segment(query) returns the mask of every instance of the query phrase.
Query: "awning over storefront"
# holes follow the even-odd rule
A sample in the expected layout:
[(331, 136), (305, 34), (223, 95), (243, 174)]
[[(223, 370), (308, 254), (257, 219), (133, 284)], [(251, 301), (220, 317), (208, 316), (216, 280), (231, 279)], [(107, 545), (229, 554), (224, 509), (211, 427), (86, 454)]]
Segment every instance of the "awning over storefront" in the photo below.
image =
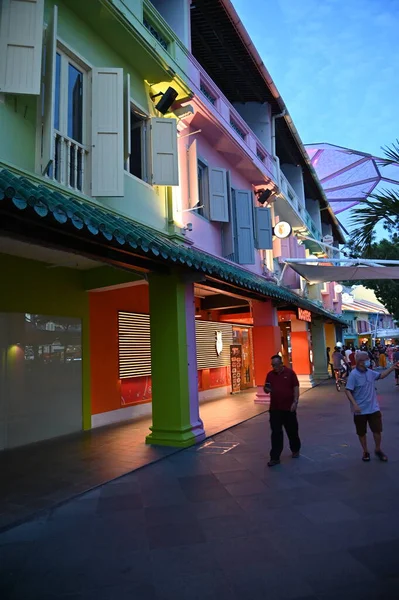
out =
[(287, 260), (290, 267), (312, 284), (325, 282), (338, 281), (373, 280), (389, 280), (394, 279), (399, 280), (399, 266), (365, 266), (361, 265), (341, 266), (314, 265), (293, 263)]
[[(6, 227), (6, 217), (24, 215), (24, 235), (38, 236), (44, 233), (35, 231), (38, 223), (52, 232), (51, 243), (70, 251), (75, 252), (83, 246), (76, 243), (76, 239), (90, 241), (90, 256), (98, 255), (103, 261), (109, 251), (120, 253), (123, 263), (134, 267), (139, 256), (148, 259), (148, 271), (154, 264), (162, 263), (170, 265), (178, 265), (203, 274), (209, 279), (216, 279), (229, 285), (249, 291), (253, 296), (268, 297), (281, 304), (290, 305), (309, 310), (314, 314), (341, 325), (347, 326), (339, 317), (313, 302), (298, 296), (291, 291), (245, 269), (233, 263), (211, 255), (188, 244), (175, 239), (90, 202), (63, 194), (43, 184), (37, 185), (27, 178), (18, 175), (4, 168), (0, 172), (0, 233), (12, 232), (12, 226)], [(104, 246), (108, 252), (100, 251)]]

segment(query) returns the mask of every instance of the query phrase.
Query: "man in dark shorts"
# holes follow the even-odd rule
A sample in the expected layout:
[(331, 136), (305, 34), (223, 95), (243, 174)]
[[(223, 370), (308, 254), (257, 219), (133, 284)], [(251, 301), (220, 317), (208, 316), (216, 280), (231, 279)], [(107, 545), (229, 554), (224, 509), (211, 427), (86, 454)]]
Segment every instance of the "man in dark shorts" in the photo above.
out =
[(267, 466), (272, 467), (280, 463), (280, 457), (284, 444), (283, 426), (287, 434), (293, 458), (298, 458), (300, 454), (301, 443), (298, 433), (297, 409), (299, 396), (299, 381), (294, 371), (284, 366), (281, 358), (278, 354), (271, 357), (272, 370), (267, 375), (264, 389), (265, 393), (270, 393), (270, 411), (271, 443), (270, 460)]
[(359, 352), (356, 356), (356, 368), (351, 371), (347, 383), (345, 391), (350, 402), (357, 434), (363, 450), (363, 455), (362, 459), (365, 463), (370, 461), (370, 456), (367, 445), (367, 423), (373, 434), (375, 445), (375, 454), (382, 462), (387, 462), (387, 456), (382, 452), (381, 447), (382, 419), (375, 386), (375, 381), (386, 377), (395, 369), (399, 368), (398, 362), (388, 369), (382, 372), (374, 371), (370, 369), (370, 360), (367, 352)]

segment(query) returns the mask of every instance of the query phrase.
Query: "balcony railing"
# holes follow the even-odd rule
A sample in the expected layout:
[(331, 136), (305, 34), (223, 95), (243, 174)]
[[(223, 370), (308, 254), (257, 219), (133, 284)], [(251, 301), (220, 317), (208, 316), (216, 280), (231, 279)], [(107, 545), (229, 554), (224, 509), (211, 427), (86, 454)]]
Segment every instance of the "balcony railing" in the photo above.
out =
[(224, 95), (193, 55), (189, 53), (187, 56), (191, 64), (189, 72), (190, 82), (190, 87), (195, 91), (195, 95), (202, 98), (209, 103), (212, 113), (218, 115), (218, 118), (228, 131), (233, 131), (237, 139), (244, 149), (248, 153), (258, 162), (260, 170), (264, 171), (265, 175), (269, 177), (277, 183), (277, 169), (275, 160), (236, 109)]
[(86, 169), (88, 153), (87, 149), (81, 144), (70, 138), (55, 131), (54, 160), (52, 169), (50, 171), (50, 177), (63, 185), (67, 186), (73, 190), (77, 191), (84, 192), (86, 188)]
[(317, 226), (311, 217), (306, 208), (302, 203), (295, 191), (280, 169), (280, 189), (292, 207), (296, 212), (305, 226), (307, 227), (310, 236), (318, 240), (321, 240), (321, 234)]

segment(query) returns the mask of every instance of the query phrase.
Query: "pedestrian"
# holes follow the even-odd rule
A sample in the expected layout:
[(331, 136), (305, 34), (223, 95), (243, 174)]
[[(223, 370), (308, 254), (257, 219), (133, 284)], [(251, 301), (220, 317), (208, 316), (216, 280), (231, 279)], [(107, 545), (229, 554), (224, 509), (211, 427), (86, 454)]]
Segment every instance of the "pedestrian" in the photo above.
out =
[(356, 365), (356, 353), (354, 348), (352, 346), (351, 352), (349, 355), (349, 360), (352, 370)]
[(367, 423), (373, 434), (375, 445), (375, 454), (382, 462), (387, 462), (387, 457), (381, 449), (382, 418), (377, 396), (375, 385), (375, 381), (386, 378), (395, 368), (399, 369), (399, 363), (382, 372), (374, 371), (370, 369), (370, 360), (367, 352), (359, 352), (356, 357), (356, 368), (352, 370), (348, 378), (345, 391), (350, 402), (357, 434), (363, 451), (362, 461), (366, 462), (370, 462), (370, 455), (367, 444)]
[(298, 458), (300, 455), (301, 444), (298, 432), (297, 410), (299, 397), (299, 382), (297, 376), (293, 370), (285, 367), (279, 355), (275, 355), (271, 357), (272, 370), (267, 375), (264, 388), (265, 393), (270, 393), (270, 412), (271, 444), (270, 459), (267, 466), (272, 467), (280, 463), (280, 458), (284, 445), (284, 440), (283, 427), (289, 439), (289, 443), (293, 458)]
[[(396, 363), (399, 363), (399, 346), (396, 346), (395, 350), (393, 354), (393, 364), (396, 365)], [(399, 386), (399, 368), (396, 367), (395, 370), (395, 374), (396, 386)]]
[(334, 377), (334, 373), (333, 366), (331, 362), (331, 348), (329, 347), (326, 348), (327, 364), (327, 370), (331, 369), (331, 377)]
[(336, 346), (332, 355), (332, 359), (335, 379), (338, 380), (342, 375), (342, 373), (343, 369), (346, 373), (346, 369), (345, 369), (343, 356), (339, 347), (337, 346)]
[(379, 365), (380, 367), (385, 369), (387, 365), (386, 364), (386, 350), (385, 346), (380, 346), (379, 351)]
[(393, 345), (389, 345), (386, 352), (388, 360), (389, 360), (390, 366), (393, 362), (393, 357), (394, 349)]

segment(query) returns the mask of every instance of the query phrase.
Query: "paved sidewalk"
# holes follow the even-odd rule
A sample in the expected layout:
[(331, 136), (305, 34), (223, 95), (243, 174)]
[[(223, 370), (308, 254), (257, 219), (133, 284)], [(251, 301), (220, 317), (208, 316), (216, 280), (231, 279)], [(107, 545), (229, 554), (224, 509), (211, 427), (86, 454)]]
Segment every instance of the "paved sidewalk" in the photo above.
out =
[[(176, 448), (165, 448), (146, 445), (145, 438), (153, 421), (149, 417), (124, 422), (39, 443), (11, 450), (0, 452), (0, 530), (32, 516), (41, 510), (52, 507), (79, 494), (127, 473), (177, 452)], [(201, 403), (200, 410), (207, 436), (213, 435), (263, 412), (269, 407), (254, 404), (255, 390), (236, 395)]]
[(378, 385), (384, 416), (384, 448), (390, 459), (386, 465), (374, 459), (369, 463), (363, 463), (346, 398), (331, 385), (316, 388), (301, 397), (299, 416), (304, 455), (297, 460), (291, 458), (286, 447), (281, 465), (272, 469), (266, 467), (269, 446), (268, 415), (263, 414), (220, 434), (198, 447), (183, 451), (101, 487), (0, 535), (0, 597), (9, 600), (248, 600), (396, 600), (399, 596), (399, 524), (398, 509), (399, 487), (399, 390), (394, 388), (392, 376)]

